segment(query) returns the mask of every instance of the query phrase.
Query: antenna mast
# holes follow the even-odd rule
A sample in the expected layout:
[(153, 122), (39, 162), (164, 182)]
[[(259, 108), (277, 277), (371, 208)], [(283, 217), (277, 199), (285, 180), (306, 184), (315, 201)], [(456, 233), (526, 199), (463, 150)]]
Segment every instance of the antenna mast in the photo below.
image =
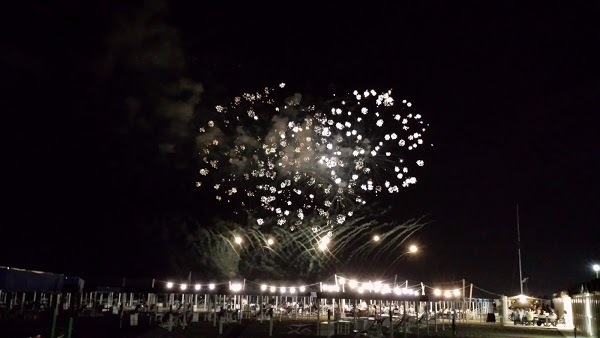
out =
[(523, 283), (522, 270), (521, 257), (520, 234), (519, 213), (519, 208), (517, 203), (516, 208), (516, 215), (517, 225), (518, 245), (518, 250), (519, 268), (520, 288), (520, 294), (523, 295)]

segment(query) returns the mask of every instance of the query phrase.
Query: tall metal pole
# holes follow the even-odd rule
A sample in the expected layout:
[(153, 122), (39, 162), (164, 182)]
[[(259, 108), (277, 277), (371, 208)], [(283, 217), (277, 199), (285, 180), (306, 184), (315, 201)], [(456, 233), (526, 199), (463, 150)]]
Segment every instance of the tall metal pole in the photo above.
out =
[(518, 252), (519, 266), (520, 290), (520, 294), (523, 295), (523, 282), (522, 271), (521, 256), (520, 235), (519, 213), (518, 203), (516, 207), (517, 224), (518, 244)]

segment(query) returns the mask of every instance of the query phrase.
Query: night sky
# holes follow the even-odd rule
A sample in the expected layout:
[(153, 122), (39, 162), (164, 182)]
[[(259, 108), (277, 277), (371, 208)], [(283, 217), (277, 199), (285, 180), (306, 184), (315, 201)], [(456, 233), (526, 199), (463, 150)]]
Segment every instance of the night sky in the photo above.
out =
[[(469, 5), (439, 3), (386, 7), (367, 2), (351, 6), (293, 3), (278, 7), (204, 4), (196, 1), (87, 2), (59, 1), (54, 4), (29, 2), (2, 13), (6, 39), (1, 57), (4, 100), (3, 220), (0, 265), (66, 273), (92, 281), (125, 276), (166, 276), (172, 273), (169, 256), (179, 251), (182, 227), (164, 226), (183, 219), (209, 224), (216, 213), (227, 211), (213, 203), (215, 197), (194, 188), (198, 167), (194, 142), (197, 117), (215, 105), (241, 93), (284, 82), (300, 91), (323, 95), (367, 88), (394, 89), (395, 95), (409, 99), (430, 124), (431, 147), (419, 183), (389, 201), (399, 221), (422, 216), (431, 223), (411, 238), (423, 248), (421, 255), (405, 260), (398, 274), (430, 284), (464, 279), (494, 293), (515, 294), (519, 291), (516, 208), (519, 204), (523, 271), (528, 291), (542, 296), (593, 278), (591, 263), (600, 261), (599, 149), (600, 75), (600, 11), (591, 5), (549, 4), (540, 7)], [(169, 114), (164, 98), (175, 100), (164, 86), (184, 78), (203, 86), (198, 104), (188, 100), (195, 114), (189, 121)], [(166, 144), (177, 144), (173, 152), (158, 151)]]

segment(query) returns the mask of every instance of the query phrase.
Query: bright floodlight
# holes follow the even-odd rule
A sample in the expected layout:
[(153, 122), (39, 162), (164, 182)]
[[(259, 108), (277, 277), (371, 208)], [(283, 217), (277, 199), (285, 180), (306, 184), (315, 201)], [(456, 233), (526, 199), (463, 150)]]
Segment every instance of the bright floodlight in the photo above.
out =
[(234, 240), (236, 244), (241, 244), (242, 242), (242, 238), (238, 236), (235, 236)]
[(276, 292), (276, 289), (278, 289), (274, 286), (272, 286), (271, 285), (270, 290), (272, 293)]
[(201, 285), (200, 284), (196, 284), (194, 287), (195, 290), (198, 291), (201, 289)]
[(187, 289), (187, 284), (181, 284), (180, 288), (183, 292), (184, 291)]
[(169, 282), (166, 284), (166, 288), (171, 289), (173, 287), (173, 283), (171, 282)]
[(373, 241), (378, 242), (380, 240), (380, 236), (378, 235), (374, 235), (373, 237)]
[(273, 238), (268, 238), (267, 240), (267, 244), (270, 246), (274, 244), (275, 242)]
[(344, 277), (339, 277), (338, 279), (338, 283), (341, 284), (345, 284), (346, 280)]
[(319, 242), (318, 246), (320, 250), (324, 251), (328, 248), (328, 244), (329, 244), (331, 240), (329, 236), (323, 236)]
[(595, 272), (599, 272), (600, 270), (600, 264), (594, 264), (592, 267)]
[(305, 286), (300, 286), (299, 289), (300, 292), (305, 292)]
[(452, 292), (450, 290), (446, 290), (445, 292), (444, 290), (444, 295), (446, 298), (450, 298), (452, 296)]
[(209, 285), (209, 289), (212, 290), (216, 289), (215, 288), (215, 284), (214, 283), (210, 283)]
[(290, 293), (295, 293), (296, 292), (296, 288), (294, 287), (290, 287), (289, 290)]
[(238, 283), (232, 283), (230, 287), (230, 290), (234, 292), (237, 292), (242, 290), (242, 284)]
[(434, 289), (434, 295), (436, 296), (440, 296), (442, 295), (442, 291), (439, 289)]
[(527, 299), (525, 295), (520, 295), (519, 298), (519, 302), (522, 304), (526, 303), (526, 301)]
[(358, 285), (357, 281), (355, 280), (350, 280), (349, 283), (349, 287), (353, 289), (357, 287)]
[(416, 253), (418, 251), (418, 247), (415, 245), (411, 245), (409, 248), (409, 252), (412, 253)]
[(261, 288), (261, 291), (265, 291), (267, 289), (267, 285), (263, 284), (262, 284), (260, 288)]
[(453, 289), (453, 295), (456, 297), (460, 296), (461, 293), (459, 289), (455, 289), (454, 291)]

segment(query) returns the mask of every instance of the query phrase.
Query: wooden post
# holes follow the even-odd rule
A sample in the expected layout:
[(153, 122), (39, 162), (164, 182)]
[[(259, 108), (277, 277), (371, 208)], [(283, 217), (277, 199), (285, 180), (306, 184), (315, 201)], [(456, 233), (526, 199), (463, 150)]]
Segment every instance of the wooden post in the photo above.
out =
[(60, 298), (61, 294), (57, 294), (56, 300), (57, 300), (55, 305), (52, 323), (51, 332), (50, 338), (55, 338), (56, 330), (56, 323), (58, 315), (58, 311), (60, 300)]
[(443, 301), (442, 305), (443, 309), (442, 314), (442, 331), (445, 331), (445, 319), (444, 312), (447, 308), (447, 304), (446, 301)]
[(316, 301), (317, 305), (317, 335), (320, 335), (320, 308), (321, 302), (320, 304), (320, 299), (317, 297)]
[(438, 306), (438, 302), (437, 300), (434, 306), (435, 310), (434, 315), (434, 322), (435, 330), (436, 334), (438, 332), (437, 319)]
[(183, 308), (183, 314), (182, 322), (182, 327), (185, 331), (185, 329), (187, 325), (186, 321), (187, 313), (187, 307), (185, 303), (184, 302), (182, 306)]
[(390, 323), (389, 334), (389, 338), (394, 338), (393, 321), (393, 314), (391, 304), (389, 307), (389, 311), (388, 311)]
[(68, 331), (67, 338), (72, 338), (73, 324), (73, 319), (72, 315), (69, 319), (68, 326)]
[(456, 324), (455, 319), (456, 321), (456, 312), (454, 307), (452, 310), (452, 328), (453, 336), (456, 336)]
[(420, 323), (419, 318), (419, 313), (420, 301), (416, 301), (415, 304), (416, 320), (417, 320), (416, 324), (417, 328), (417, 334), (418, 338), (420, 336), (420, 332), (419, 323)]
[(214, 311), (213, 326), (216, 327), (216, 320), (217, 310), (216, 312), (217, 304), (217, 295), (215, 295), (214, 298)]
[(404, 338), (408, 337), (407, 336), (407, 322), (409, 318), (408, 315), (407, 301), (405, 299), (403, 302), (403, 324), (404, 328), (403, 330), (404, 334)]
[[(258, 304), (259, 313), (258, 318), (259, 318), (259, 322), (262, 323), (263, 319), (263, 308), (262, 299), (260, 300), (262, 301), (256, 301), (260, 304)], [(260, 298), (263, 298), (262, 295)]]
[(168, 331), (171, 332), (173, 327), (173, 305), (171, 305), (170, 308), (170, 314), (168, 324)]
[[(430, 306), (432, 305), (431, 302), (428, 302), (429, 311), (427, 311), (426, 324), (426, 331), (428, 336), (429, 334), (429, 322), (430, 316), (432, 311), (431, 310), (432, 307)], [(427, 306), (426, 307), (427, 309)]]
[(122, 303), (119, 306), (120, 315), (119, 313), (120, 323), (120, 328), (122, 328), (123, 322), (123, 318), (125, 310), (126, 302), (126, 295), (127, 294), (123, 293)]
[[(239, 295), (240, 299), (239, 303), (240, 305), (240, 309), (238, 319), (238, 323), (239, 321), (240, 325), (243, 318), (244, 308), (244, 303), (243, 299), (244, 297), (243, 295)], [(250, 302), (246, 301), (247, 304), (250, 304), (248, 303)], [(244, 282), (245, 284), (245, 279)]]

